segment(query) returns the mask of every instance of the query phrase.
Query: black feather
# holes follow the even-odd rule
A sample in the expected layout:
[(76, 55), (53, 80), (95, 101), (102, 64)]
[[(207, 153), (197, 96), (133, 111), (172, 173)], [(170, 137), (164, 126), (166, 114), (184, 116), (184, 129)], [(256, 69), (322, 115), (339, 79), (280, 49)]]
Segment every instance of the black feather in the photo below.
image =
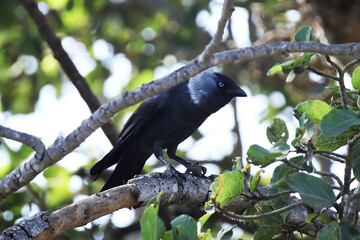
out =
[[(102, 191), (125, 183), (135, 175), (140, 173), (147, 159), (154, 153), (167, 166), (168, 170), (173, 171), (171, 167), (162, 156), (162, 149), (170, 149), (172, 153), (176, 151), (177, 146), (194, 132), (205, 120), (209, 116), (224, 106), (233, 98), (237, 96), (246, 96), (245, 92), (238, 87), (233, 80), (222, 74), (209, 71), (206, 71), (185, 82), (180, 84), (146, 100), (139, 106), (126, 123), (120, 134), (118, 142), (110, 152), (90, 170), (90, 174), (96, 178), (106, 169), (114, 164), (118, 164), (103, 188)], [(171, 157), (183, 164), (195, 173), (192, 164), (172, 154)]]

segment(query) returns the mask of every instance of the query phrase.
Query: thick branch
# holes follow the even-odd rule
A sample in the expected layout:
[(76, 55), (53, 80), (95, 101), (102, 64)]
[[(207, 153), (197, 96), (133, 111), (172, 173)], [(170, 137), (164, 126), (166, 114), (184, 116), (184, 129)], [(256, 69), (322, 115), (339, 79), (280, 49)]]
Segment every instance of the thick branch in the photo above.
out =
[[(53, 52), (55, 57), (59, 62), (62, 68), (77, 89), (81, 96), (84, 100), (88, 106), (92, 113), (100, 107), (101, 103), (93, 93), (90, 88), (86, 81), (80, 74), (75, 66), (73, 62), (63, 48), (60, 40), (56, 35), (51, 27), (48, 23), (45, 17), (38, 8), (36, 2), (32, 0), (19, 0), (24, 6), (33, 20), (35, 22), (39, 32), (44, 40), (46, 41)], [(112, 144), (114, 145), (118, 139), (118, 131), (114, 125), (110, 122), (102, 126), (104, 132)]]
[(262, 45), (241, 49), (226, 51), (214, 54), (207, 67), (201, 67), (196, 60), (191, 61), (183, 67), (166, 76), (139, 87), (129, 92), (125, 91), (122, 95), (107, 102), (94, 112), (92, 116), (82, 122), (82, 124), (65, 138), (60, 138), (56, 140), (54, 144), (45, 151), (44, 157), (40, 159), (36, 156), (17, 168), (0, 181), (0, 201), (27, 184), (39, 173), (61, 159), (76, 148), (93, 132), (108, 121), (119, 111), (127, 107), (135, 104), (162, 91), (182, 82), (199, 73), (209, 67), (217, 65), (253, 60), (259, 58), (274, 55), (288, 54), (290, 52), (315, 52), (329, 54), (347, 54), (360, 52), (360, 43), (355, 43), (332, 45), (326, 45), (318, 43), (292, 42), (281, 42), (266, 45)]
[[(210, 186), (212, 182), (209, 178), (190, 176), (180, 185), (176, 179), (160, 173), (152, 173), (129, 181), (129, 183), (100, 193), (97, 193), (54, 212), (42, 212), (38, 215), (29, 219), (24, 220), (10, 228), (21, 230), (23, 235), (30, 231), (25, 227), (28, 226), (34, 230), (34, 221), (36, 221), (37, 230), (32, 236), (27, 236), (38, 240), (52, 238), (67, 230), (84, 225), (96, 219), (122, 208), (126, 208), (144, 206), (152, 197), (157, 195), (162, 191), (161, 204), (166, 206), (179, 204), (191, 206), (203, 206), (208, 199)], [(297, 222), (303, 224), (299, 231), (314, 236), (319, 229), (325, 225), (318, 222), (315, 218), (312, 223), (305, 223), (307, 215), (311, 212), (305, 207), (299, 207), (289, 211), (286, 218), (286, 223)], [(238, 198), (226, 207), (226, 211), (242, 214), (252, 203), (252, 200), (246, 200), (242, 198)], [(267, 192), (267, 188), (258, 189), (263, 193)], [(289, 206), (293, 207), (299, 204), (293, 205), (294, 201), (291, 201)], [(19, 225), (23, 226), (21, 229), (15, 228)], [(10, 230), (6, 229), (4, 234)]]

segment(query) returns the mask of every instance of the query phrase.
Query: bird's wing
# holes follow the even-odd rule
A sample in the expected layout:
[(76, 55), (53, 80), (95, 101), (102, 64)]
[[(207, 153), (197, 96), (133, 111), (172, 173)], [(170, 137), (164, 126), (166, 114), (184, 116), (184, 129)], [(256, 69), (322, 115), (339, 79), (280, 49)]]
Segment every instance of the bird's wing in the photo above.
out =
[(144, 101), (135, 111), (131, 116), (124, 126), (119, 136), (119, 143), (125, 143), (131, 139), (135, 135), (144, 128), (147, 124), (151, 123), (155, 116), (157, 116), (159, 112), (163, 112), (166, 100), (164, 99), (165, 95), (157, 95)]
[(164, 110), (164, 104), (166, 96), (162, 95), (157, 95), (144, 101), (135, 111), (131, 116), (124, 126), (119, 136), (119, 140), (118, 141), (110, 152), (100, 161), (95, 164), (91, 169), (90, 174), (96, 178), (106, 169), (111, 166), (117, 163), (121, 159), (121, 154), (131, 141), (137, 134), (137, 133), (142, 131), (147, 124), (151, 123), (154, 117), (160, 112)]

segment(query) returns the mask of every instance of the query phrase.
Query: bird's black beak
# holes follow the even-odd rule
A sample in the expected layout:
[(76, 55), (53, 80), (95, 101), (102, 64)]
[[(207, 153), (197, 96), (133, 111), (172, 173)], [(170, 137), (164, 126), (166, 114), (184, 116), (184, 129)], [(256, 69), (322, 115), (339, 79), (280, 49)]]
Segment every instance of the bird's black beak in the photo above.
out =
[(248, 95), (239, 87), (236, 89), (230, 89), (229, 92), (231, 94), (235, 97), (245, 97)]

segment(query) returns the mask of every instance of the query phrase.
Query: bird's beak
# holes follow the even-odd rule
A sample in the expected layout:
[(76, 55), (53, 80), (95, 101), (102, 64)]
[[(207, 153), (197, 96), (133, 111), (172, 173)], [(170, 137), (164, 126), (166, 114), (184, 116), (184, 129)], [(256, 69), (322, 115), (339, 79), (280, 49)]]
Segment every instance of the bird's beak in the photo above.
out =
[(236, 89), (232, 89), (230, 90), (230, 94), (231, 94), (235, 97), (245, 97), (248, 95), (239, 87)]

